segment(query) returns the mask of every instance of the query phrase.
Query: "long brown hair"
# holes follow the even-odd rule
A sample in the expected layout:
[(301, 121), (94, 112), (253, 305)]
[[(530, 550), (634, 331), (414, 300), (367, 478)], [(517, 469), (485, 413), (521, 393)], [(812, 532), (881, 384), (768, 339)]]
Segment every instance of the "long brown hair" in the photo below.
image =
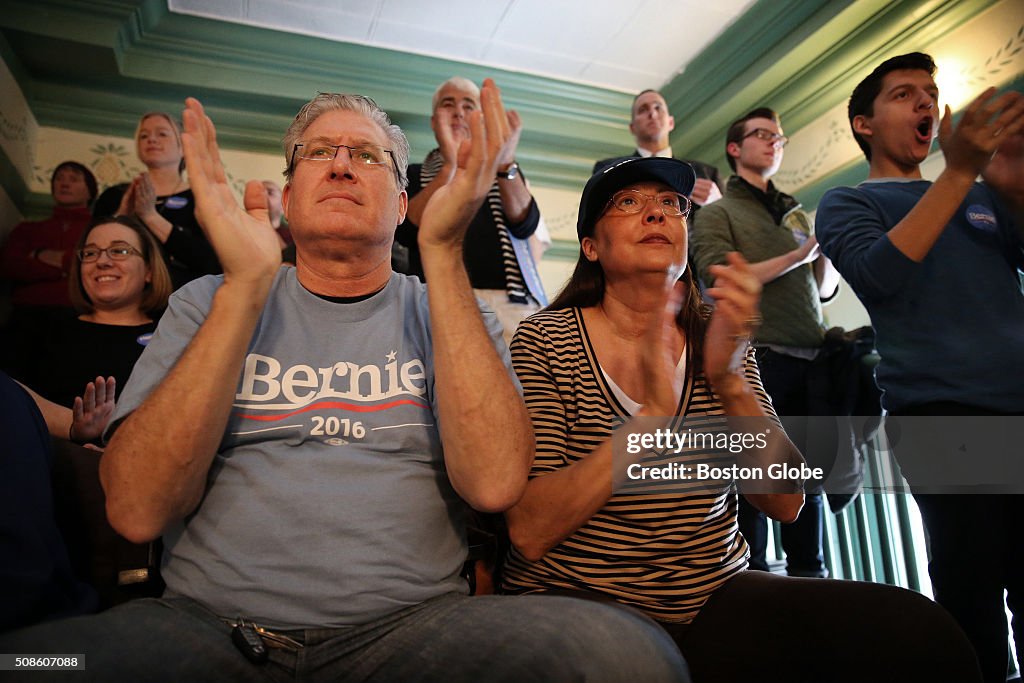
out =
[[(581, 249), (573, 274), (546, 310), (561, 310), (575, 307), (586, 308), (598, 305), (604, 297), (606, 284), (604, 272), (599, 262), (587, 260)], [(704, 338), (710, 314), (711, 308), (704, 303), (692, 269), (689, 264), (680, 279), (686, 286), (683, 303), (675, 320), (691, 346), (695, 360), (701, 362)]]

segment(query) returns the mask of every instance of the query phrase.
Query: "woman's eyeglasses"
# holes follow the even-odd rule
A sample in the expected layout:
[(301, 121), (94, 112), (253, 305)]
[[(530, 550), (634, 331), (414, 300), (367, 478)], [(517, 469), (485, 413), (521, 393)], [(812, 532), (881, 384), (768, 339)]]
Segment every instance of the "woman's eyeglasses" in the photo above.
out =
[(629, 189), (620, 191), (613, 195), (607, 204), (624, 213), (633, 214), (643, 211), (651, 200), (655, 200), (665, 216), (687, 216), (691, 209), (691, 202), (689, 198), (681, 194), (673, 192), (662, 192), (655, 195), (648, 195), (636, 190)]
[(97, 261), (104, 252), (112, 260), (119, 261), (123, 261), (134, 255), (142, 256), (141, 252), (130, 244), (122, 243), (116, 243), (106, 248), (100, 248), (91, 246), (87, 246), (77, 251), (78, 258), (83, 263), (88, 263)]

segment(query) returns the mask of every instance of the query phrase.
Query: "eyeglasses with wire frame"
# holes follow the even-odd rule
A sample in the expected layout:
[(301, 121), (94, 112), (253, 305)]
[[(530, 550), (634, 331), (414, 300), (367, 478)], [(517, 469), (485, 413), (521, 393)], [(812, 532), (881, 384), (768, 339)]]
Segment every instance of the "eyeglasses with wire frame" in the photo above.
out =
[(789, 140), (787, 136), (769, 130), (764, 128), (757, 128), (743, 135), (744, 139), (751, 137), (756, 137), (760, 140), (772, 143), (781, 148), (785, 147)]
[(118, 261), (124, 261), (134, 255), (143, 256), (142, 252), (130, 244), (121, 242), (115, 242), (111, 246), (104, 248), (89, 246), (80, 249), (76, 252), (79, 259), (82, 263), (89, 263), (97, 261), (101, 254), (106, 253), (111, 260)]
[(296, 157), (312, 161), (333, 161), (342, 148), (347, 149), (352, 163), (358, 167), (365, 167), (370, 168), (381, 167), (389, 164), (388, 157), (390, 156), (392, 168), (400, 181), (401, 179), (392, 151), (381, 146), (370, 143), (353, 146), (341, 144), (334, 145), (324, 141), (315, 141), (306, 143), (298, 143), (294, 145), (290, 167), (294, 168)]
[(637, 190), (625, 189), (614, 194), (607, 203), (606, 208), (613, 207), (621, 212), (629, 214), (639, 213), (645, 209), (649, 201), (655, 200), (665, 216), (688, 216), (691, 210), (691, 200), (684, 195), (673, 192), (660, 192), (655, 195), (648, 195)]

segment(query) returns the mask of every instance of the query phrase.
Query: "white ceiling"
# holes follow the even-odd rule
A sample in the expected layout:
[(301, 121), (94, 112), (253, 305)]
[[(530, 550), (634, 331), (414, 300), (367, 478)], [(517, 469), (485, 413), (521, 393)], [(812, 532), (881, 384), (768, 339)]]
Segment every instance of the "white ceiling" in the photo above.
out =
[(755, 0), (169, 0), (170, 11), (301, 34), (518, 71), (629, 92), (663, 85), (683, 70), (684, 66), (750, 6)]

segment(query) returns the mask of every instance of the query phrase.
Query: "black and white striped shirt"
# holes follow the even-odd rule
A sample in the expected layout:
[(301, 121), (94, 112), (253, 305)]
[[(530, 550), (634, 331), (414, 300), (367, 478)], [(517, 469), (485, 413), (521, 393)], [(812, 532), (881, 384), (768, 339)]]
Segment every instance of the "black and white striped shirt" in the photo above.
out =
[[(716, 589), (747, 566), (748, 548), (736, 526), (737, 500), (733, 483), (713, 490), (704, 485), (689, 492), (674, 481), (662, 493), (616, 494), (586, 523), (537, 562), (529, 562), (513, 548), (504, 573), (504, 589), (517, 593), (562, 589), (596, 591), (641, 610), (659, 621), (689, 623)], [(538, 313), (521, 324), (511, 348), (513, 364), (521, 382), (536, 435), (537, 450), (530, 477), (540, 476), (583, 459), (610, 437), (614, 428), (627, 414), (602, 375), (579, 308)], [(724, 415), (723, 408), (691, 356), (677, 414), (686, 417)], [(746, 356), (744, 372), (768, 415), (773, 415), (770, 400), (762, 388), (752, 348)], [(731, 462), (727, 453), (722, 453), (722, 462)], [(708, 452), (698, 455), (706, 461)]]

